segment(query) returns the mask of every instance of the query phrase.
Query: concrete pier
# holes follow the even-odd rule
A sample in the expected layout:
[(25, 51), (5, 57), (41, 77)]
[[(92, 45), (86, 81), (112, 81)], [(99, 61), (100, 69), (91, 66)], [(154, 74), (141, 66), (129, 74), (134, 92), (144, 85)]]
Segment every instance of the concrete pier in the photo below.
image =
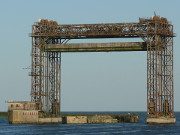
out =
[(147, 118), (146, 121), (148, 124), (172, 124), (176, 122), (176, 118), (164, 117), (161, 117), (157, 118)]
[(129, 122), (133, 123), (139, 121), (139, 117), (137, 115), (123, 114), (64, 114), (54, 115), (46, 113), (37, 109), (39, 107), (38, 106), (35, 102), (21, 101), (22, 102), (16, 101), (18, 102), (8, 102), (8, 122), (11, 124), (34, 124), (53, 123), (61, 123), (62, 121), (62, 124), (78, 124), (97, 123), (110, 123)]
[(60, 115), (62, 116), (62, 123), (65, 124), (83, 124), (87, 123), (89, 124), (94, 123), (98, 124), (103, 123), (120, 123), (124, 122), (129, 123), (135, 123), (139, 122), (139, 117), (137, 115), (121, 114), (64, 114)]
[(18, 101), (16, 102), (8, 102), (8, 122), (11, 124), (35, 124), (52, 123), (60, 123), (62, 122), (62, 118), (60, 117), (50, 116), (46, 116), (46, 117), (41, 114), (43, 114), (40, 110), (36, 109), (38, 108), (38, 106), (35, 102), (23, 101)]
[(9, 111), (8, 114), (8, 122), (11, 124), (37, 124), (52, 123), (60, 123), (62, 122), (62, 118), (60, 117), (42, 117), (44, 118), (39, 117), (39, 113), (40, 114), (38, 110), (11, 110), (13, 111)]

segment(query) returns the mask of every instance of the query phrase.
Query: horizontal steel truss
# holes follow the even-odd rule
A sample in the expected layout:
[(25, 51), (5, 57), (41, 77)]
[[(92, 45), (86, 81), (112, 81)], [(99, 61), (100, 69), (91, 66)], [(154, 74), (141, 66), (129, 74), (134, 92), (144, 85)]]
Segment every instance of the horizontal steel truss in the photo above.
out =
[[(96, 24), (83, 24), (63, 25), (58, 25), (52, 21), (48, 22), (40, 22), (34, 25), (33, 30), (33, 31), (30, 36), (37, 37), (49, 37), (63, 39), (75, 39), (94, 38), (125, 38), (142, 37), (146, 37), (148, 33), (149, 35), (154, 34), (155, 30), (151, 25), (147, 25), (147, 22), (135, 23), (116, 23)], [(166, 22), (161, 22), (162, 27), (157, 28), (157, 34), (160, 35), (173, 36), (173, 32), (169, 29), (171, 25)], [(149, 20), (149, 22), (154, 22), (151, 20)]]
[[(40, 104), (40, 109), (57, 115), (60, 111), (60, 106), (61, 77), (61, 54), (62, 50), (53, 50), (54, 45), (61, 46), (71, 39), (101, 38), (133, 38), (137, 37), (141, 38), (146, 42), (147, 46), (147, 109), (148, 117), (158, 117), (163, 116), (174, 117), (174, 107), (173, 84), (173, 26), (166, 21), (157, 20), (149, 19), (140, 19), (140, 23), (124, 23), (102, 24), (88, 24), (66, 25), (58, 25), (56, 22), (44, 20), (34, 24), (32, 27), (32, 71), (31, 73), (32, 77), (31, 100), (36, 102)], [(72, 47), (70, 44), (66, 49)], [(52, 48), (50, 47), (52, 44)]]

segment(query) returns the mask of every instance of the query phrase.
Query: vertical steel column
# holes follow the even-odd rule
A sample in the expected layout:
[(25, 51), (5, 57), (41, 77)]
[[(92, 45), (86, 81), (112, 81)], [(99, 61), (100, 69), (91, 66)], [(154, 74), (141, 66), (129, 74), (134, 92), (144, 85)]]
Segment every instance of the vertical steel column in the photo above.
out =
[[(31, 56), (32, 58), (31, 69), (32, 67), (31, 71), (31, 75), (30, 73), (31, 77), (31, 101), (36, 102), (38, 105), (38, 109), (41, 109), (41, 65), (42, 67), (41, 62), (41, 50), (39, 46), (40, 46), (40, 38), (38, 37), (32, 37), (32, 49)], [(32, 34), (34, 30), (37, 29), (35, 26), (32, 26)]]
[(156, 75), (155, 77), (156, 73), (155, 74), (156, 70), (156, 64), (155, 45), (153, 39), (156, 37), (152, 36), (148, 36), (147, 47), (147, 110), (148, 108), (147, 113), (150, 115), (156, 115), (157, 100), (157, 96), (156, 81)]
[(45, 65), (44, 63), (45, 67), (45, 85), (44, 83), (45, 87), (45, 90), (44, 97), (45, 95), (44, 99), (45, 97), (44, 101), (45, 100), (44, 104), (45, 103), (44, 107), (44, 111), (48, 113), (50, 112), (50, 110), (49, 103), (50, 105), (49, 100), (49, 61), (48, 52), (44, 52), (45, 54)]
[[(49, 64), (50, 62), (49, 71), (50, 69), (49, 74), (50, 89), (49, 93), (50, 107), (51, 112), (56, 115), (60, 113), (60, 100), (61, 84), (61, 52), (47, 52), (49, 57)], [(53, 44), (60, 43), (60, 39), (51, 39), (51, 44)]]
[(49, 99), (50, 97), (51, 106), (50, 108), (53, 114), (58, 114), (60, 111), (60, 94), (61, 86), (60, 88), (61, 80), (60, 76), (61, 72), (60, 70), (61, 68), (61, 53), (57, 52), (49, 52), (50, 69), (50, 94)]

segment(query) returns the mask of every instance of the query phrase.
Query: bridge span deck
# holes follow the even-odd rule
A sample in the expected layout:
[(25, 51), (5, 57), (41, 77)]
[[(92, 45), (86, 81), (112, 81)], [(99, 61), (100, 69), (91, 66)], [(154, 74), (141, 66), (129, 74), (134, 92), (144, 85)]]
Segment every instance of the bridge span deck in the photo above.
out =
[(147, 47), (145, 42), (116, 42), (112, 43), (82, 43), (64, 44), (47, 44), (45, 48), (45, 51), (50, 52), (101, 52), (118, 51), (147, 51)]

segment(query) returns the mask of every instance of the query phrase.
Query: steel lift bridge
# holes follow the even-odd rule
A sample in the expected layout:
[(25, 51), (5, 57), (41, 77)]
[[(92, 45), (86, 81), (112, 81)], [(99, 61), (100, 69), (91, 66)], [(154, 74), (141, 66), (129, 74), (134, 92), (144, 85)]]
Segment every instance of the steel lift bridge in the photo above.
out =
[[(31, 101), (35, 102), (39, 105), (39, 109), (47, 113), (57, 115), (60, 113), (61, 95), (61, 53), (66, 52), (97, 52), (120, 51), (147, 51), (147, 117), (155, 123), (158, 118), (171, 119), (171, 117), (175, 123), (174, 112), (173, 77), (173, 38), (175, 35), (173, 32), (173, 25), (168, 22), (166, 18), (155, 15), (147, 19), (141, 18), (135, 23), (114, 23), (92, 24), (82, 24), (60, 25), (55, 21), (50, 21), (43, 19), (40, 20), (32, 26), (32, 31), (31, 35), (32, 39), (32, 54), (31, 89)], [(97, 38), (140, 38), (145, 42), (131, 42), (101, 43), (90, 43), (68, 44), (67, 42), (71, 39), (93, 39)]]

